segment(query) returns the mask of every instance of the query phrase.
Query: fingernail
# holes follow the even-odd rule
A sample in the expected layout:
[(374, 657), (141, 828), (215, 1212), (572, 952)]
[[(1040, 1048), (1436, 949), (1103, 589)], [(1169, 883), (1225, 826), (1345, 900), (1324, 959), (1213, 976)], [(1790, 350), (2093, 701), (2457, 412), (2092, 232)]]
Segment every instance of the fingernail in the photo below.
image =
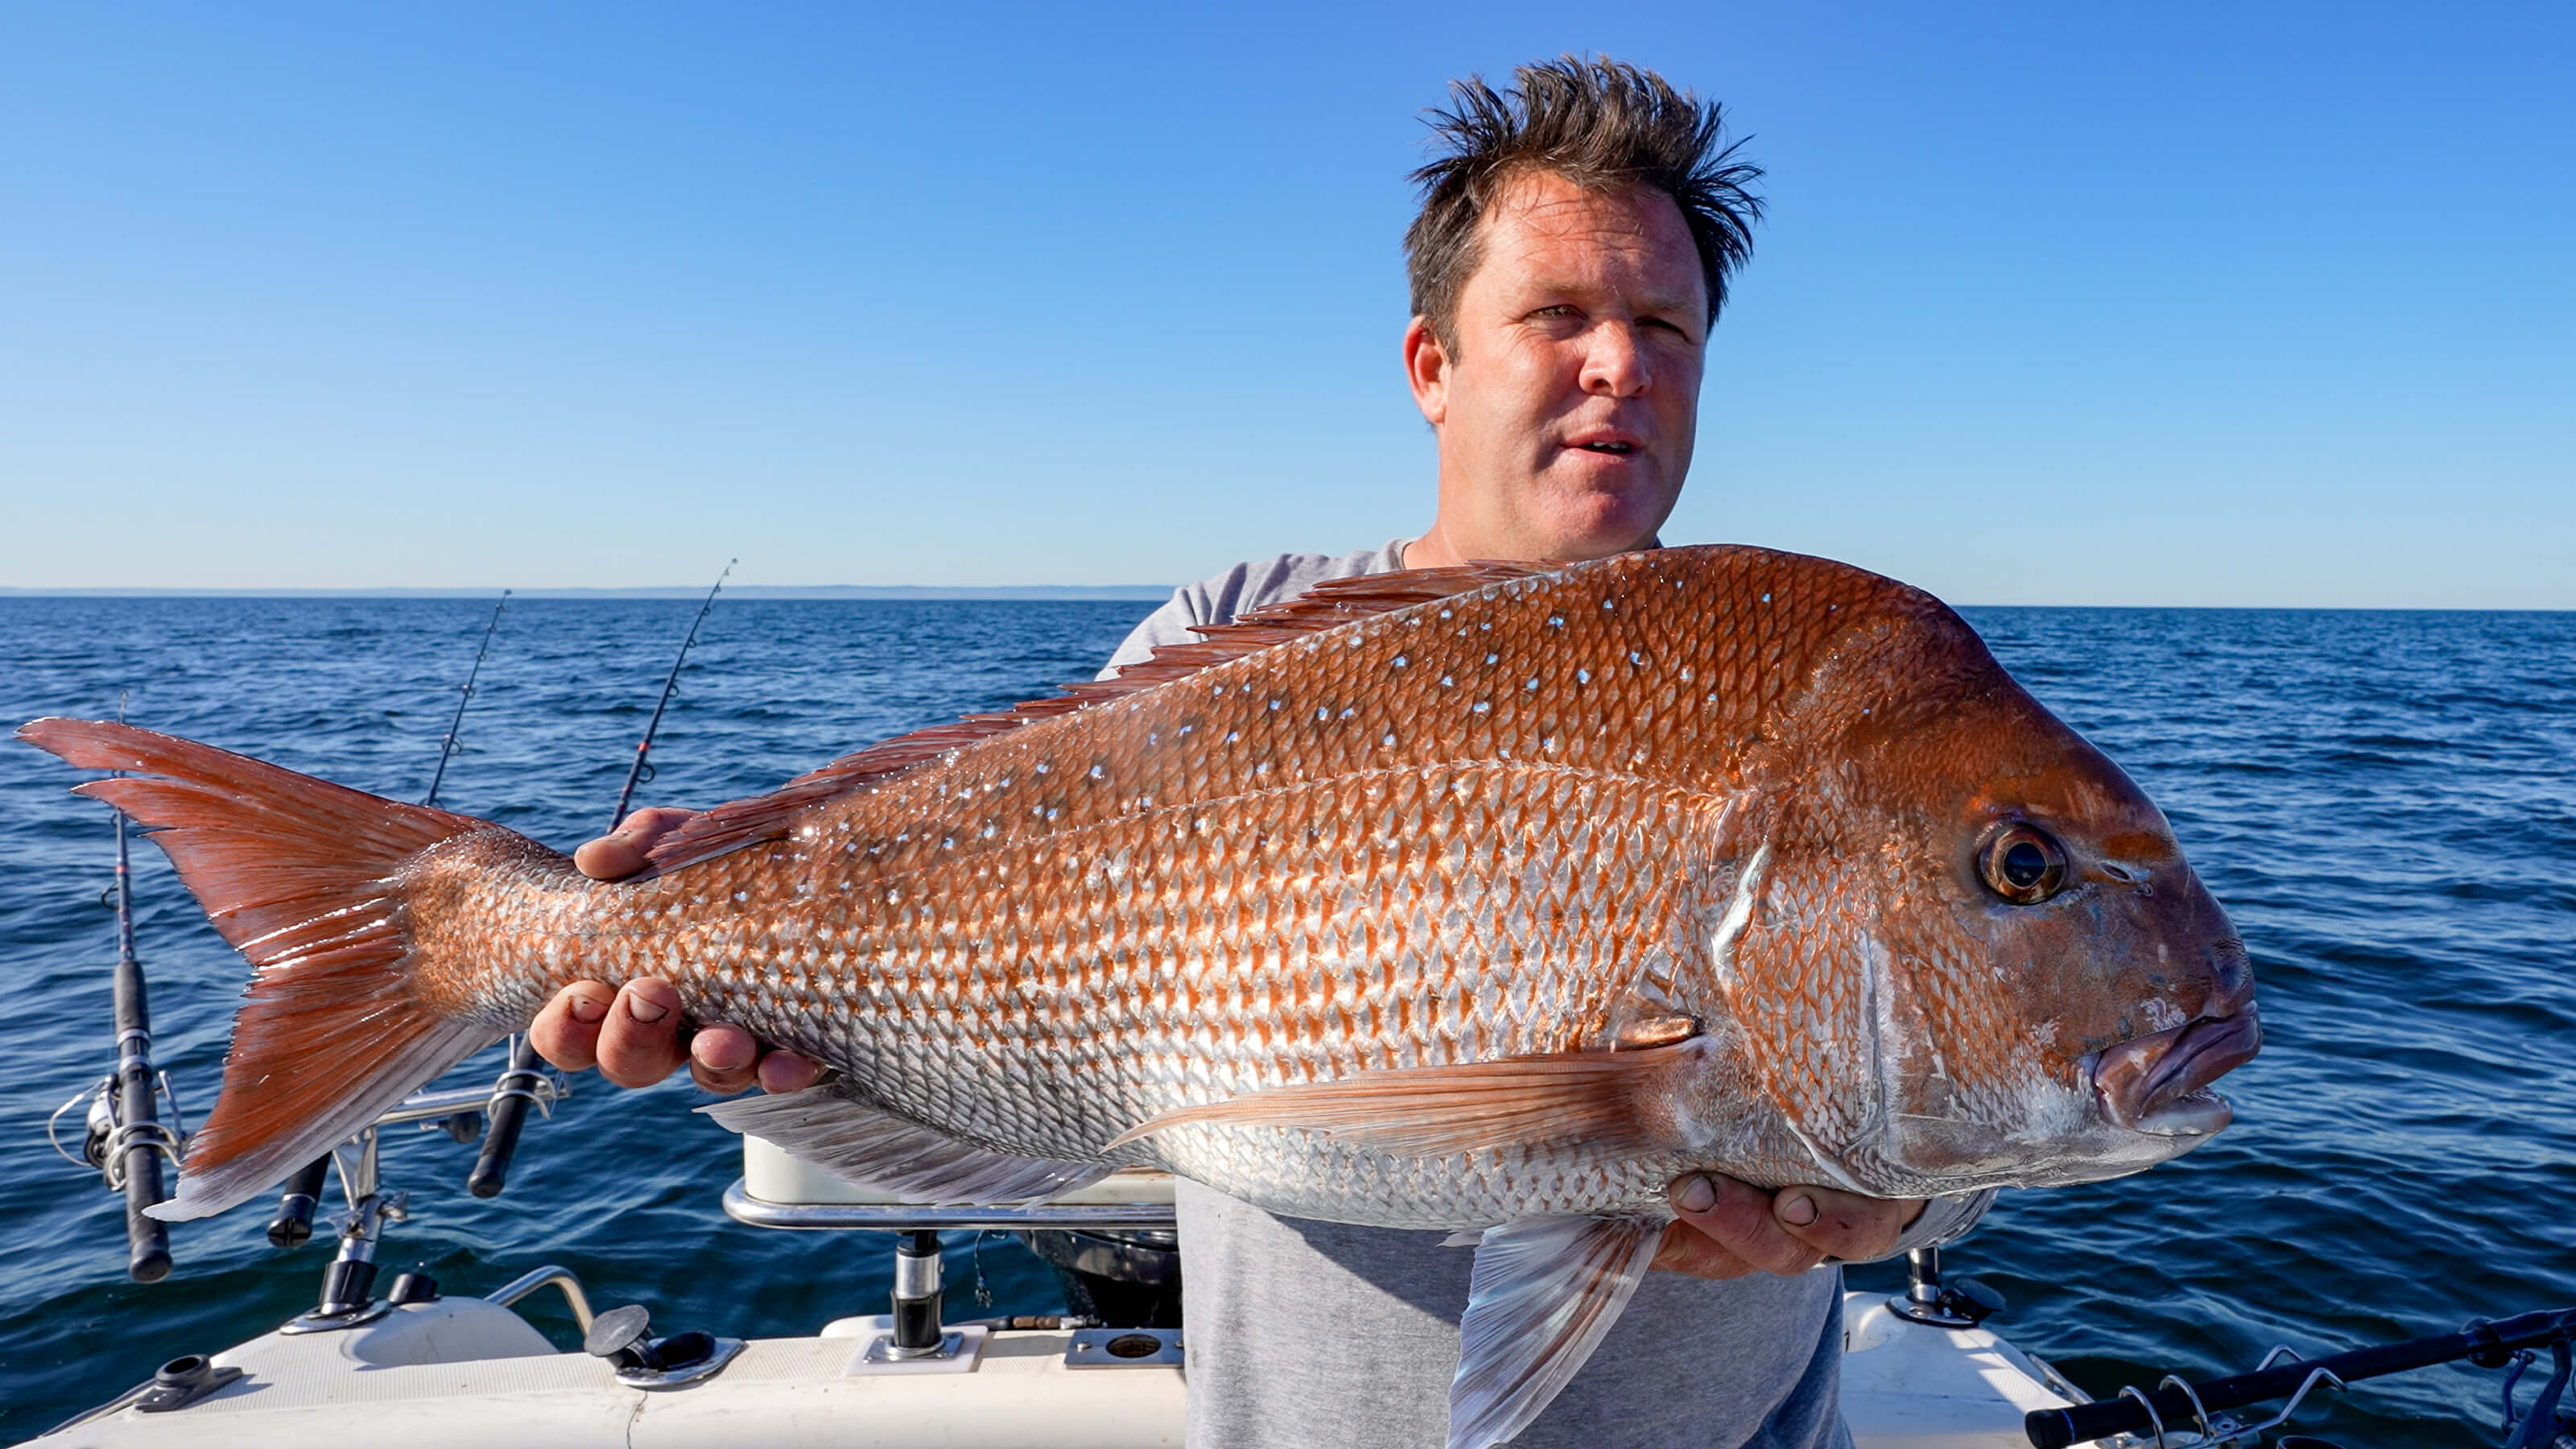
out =
[(1712, 1182), (1705, 1176), (1695, 1175), (1685, 1180), (1676, 1198), (1677, 1204), (1687, 1212), (1704, 1212), (1713, 1207), (1716, 1201), (1716, 1191)]
[(656, 1023), (668, 1014), (668, 1009), (660, 1004), (648, 1001), (639, 996), (628, 996), (627, 1009), (630, 1015), (639, 1022)]
[(586, 1024), (595, 1023), (603, 1019), (607, 1012), (607, 1005), (585, 995), (572, 997), (568, 1007), (569, 1013), (578, 1022)]
[(1781, 1221), (1796, 1226), (1806, 1226), (1814, 1223), (1818, 1215), (1817, 1205), (1811, 1196), (1799, 1192), (1783, 1198), (1776, 1207), (1776, 1212)]

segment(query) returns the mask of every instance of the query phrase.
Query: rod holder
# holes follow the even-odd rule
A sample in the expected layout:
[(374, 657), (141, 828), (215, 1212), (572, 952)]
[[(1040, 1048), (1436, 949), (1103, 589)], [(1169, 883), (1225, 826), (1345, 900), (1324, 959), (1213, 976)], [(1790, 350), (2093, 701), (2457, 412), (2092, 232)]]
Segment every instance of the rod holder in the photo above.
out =
[(536, 1071), (538, 1058), (530, 1038), (525, 1033), (514, 1038), (507, 1066), (495, 1084), (488, 1110), (488, 1124), (476, 1162), (466, 1179), (470, 1194), (478, 1198), (492, 1198), (503, 1191), (528, 1110), (543, 1082)]
[(937, 1356), (943, 1348), (941, 1260), (940, 1239), (935, 1231), (916, 1231), (905, 1234), (897, 1246), (892, 1304), (893, 1324), (887, 1354), (896, 1359)]
[(313, 1161), (288, 1181), (281, 1195), (277, 1212), (267, 1227), (267, 1237), (273, 1246), (283, 1249), (300, 1247), (311, 1239), (314, 1219), (326, 1182), (331, 1160), (327, 1155)]
[(2003, 1295), (1972, 1278), (1962, 1278), (1948, 1285), (1943, 1282), (1937, 1245), (1908, 1251), (1909, 1283), (1906, 1292), (1886, 1300), (1891, 1313), (1915, 1323), (1950, 1329), (1970, 1329), (2004, 1308)]

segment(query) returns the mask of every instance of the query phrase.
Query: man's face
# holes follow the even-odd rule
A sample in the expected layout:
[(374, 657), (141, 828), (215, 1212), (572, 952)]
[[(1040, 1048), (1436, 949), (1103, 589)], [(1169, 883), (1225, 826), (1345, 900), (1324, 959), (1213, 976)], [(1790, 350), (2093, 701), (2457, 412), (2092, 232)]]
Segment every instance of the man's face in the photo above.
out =
[(1658, 191), (1589, 192), (1545, 172), (1516, 178), (1481, 224), (1482, 259), (1457, 298), (1452, 336), (1438, 339), (1419, 318), (1407, 335), (1407, 361), (1417, 403), (1437, 433), (1440, 459), (1438, 553), (1464, 557), (1588, 560), (1649, 543), (1675, 503), (1691, 459), (1708, 318), (1706, 284), (1691, 237), (1673, 200)]

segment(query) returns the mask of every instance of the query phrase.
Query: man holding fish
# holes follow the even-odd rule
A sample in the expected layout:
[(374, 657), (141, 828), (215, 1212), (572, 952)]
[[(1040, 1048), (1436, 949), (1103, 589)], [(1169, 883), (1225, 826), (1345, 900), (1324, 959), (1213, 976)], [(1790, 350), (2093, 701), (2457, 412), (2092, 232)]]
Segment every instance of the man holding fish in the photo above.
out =
[[(1690, 466), (1706, 341), (1761, 208), (1746, 187), (1761, 173), (1721, 144), (1720, 111), (1631, 66), (1568, 59), (1522, 68), (1512, 94), (1465, 82), (1438, 128), (1450, 152), (1418, 174), (1426, 199), (1407, 237), (1415, 312), (1402, 347), (1411, 393), (1438, 440), (1437, 512), (1424, 535), (1337, 557), (1294, 555), (1242, 566), (1178, 592), (1116, 651), (1110, 672), (1327, 579), (1492, 560), (1579, 561), (1655, 547)], [(1814, 1184), (1763, 1191), (1721, 1174), (1692, 1173), (1675, 1182), (1653, 1275), (1587, 1369), (1517, 1439), (1523, 1444), (1746, 1444), (1825, 1447), (1847, 1440), (1835, 1412), (1839, 1274), (1810, 1272), (1826, 1260), (1865, 1261), (1964, 1233), (1990, 1200), (1885, 1199)], [(1191, 1327), (1191, 1443), (1204, 1449), (1246, 1444), (1429, 1445), (1444, 1438), (1470, 1259), (1432, 1234), (1281, 1218), (1183, 1179), (1180, 1201)], [(614, 991), (595, 981), (567, 986), (536, 1021), (533, 1038), (550, 1061), (636, 1087), (685, 1065), (709, 1091), (810, 1087), (822, 1069), (721, 1022), (684, 1034), (679, 991), (649, 976)], [(581, 870), (602, 881), (628, 877), (692, 812), (652, 808), (577, 853)]]
[(649, 813), (571, 859), (493, 822), (370, 795), (123, 722), (41, 718), (18, 736), (104, 777), (75, 787), (137, 819), (253, 971), (217, 1096), (155, 1218), (193, 1220), (251, 1200), (505, 1032), (528, 1028), (552, 1060), (639, 1084), (687, 1062), (710, 1086), (771, 1088), (704, 1108), (721, 1123), (906, 1203), (1032, 1201), (1134, 1165), (1173, 1171), (1191, 1280), (1190, 1436), (1196, 1445), (1838, 1445), (1839, 1274), (1807, 1271), (1962, 1232), (1998, 1187), (2100, 1182), (2180, 1156), (2228, 1124), (2230, 1105), (2204, 1088), (2260, 1047), (2247, 950), (2135, 783), (2013, 681), (1956, 613), (1921, 591), (1844, 564), (1745, 546), (1655, 546), (1689, 464), (1705, 341), (1757, 207), (1708, 107), (1634, 67), (1569, 60), (1521, 69), (1515, 96), (1462, 84), (1412, 230), (1408, 379), (1439, 440), (1439, 508), (1424, 536), (1337, 559), (1289, 555), (1180, 591), (1096, 679), (1045, 700), (880, 742), (756, 796), (692, 814)]

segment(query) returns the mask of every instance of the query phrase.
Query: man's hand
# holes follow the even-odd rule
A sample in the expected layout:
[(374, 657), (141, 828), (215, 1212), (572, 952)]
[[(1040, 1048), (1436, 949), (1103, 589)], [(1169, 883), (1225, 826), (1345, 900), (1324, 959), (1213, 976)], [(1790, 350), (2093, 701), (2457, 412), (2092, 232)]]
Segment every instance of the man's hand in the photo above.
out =
[(1882, 1200), (1819, 1187), (1792, 1186), (1771, 1193), (1717, 1173), (1689, 1175), (1673, 1183), (1668, 1197), (1680, 1219), (1667, 1228), (1652, 1265), (1710, 1279), (1729, 1279), (1762, 1270), (1788, 1277), (1803, 1273), (1829, 1258), (1855, 1262), (1886, 1257), (1925, 1207), (1925, 1200)]
[[(572, 1072), (596, 1066), (604, 1079), (623, 1087), (642, 1087), (661, 1081), (685, 1061), (696, 1084), (709, 1091), (729, 1094), (757, 1084), (771, 1092), (799, 1091), (821, 1079), (822, 1067), (794, 1053), (766, 1048), (742, 1028), (721, 1024), (701, 1027), (683, 1041), (679, 994), (668, 981), (642, 977), (613, 992), (599, 981), (575, 982), (559, 992), (530, 1026), (530, 1040), (541, 1056), (560, 1069)], [(611, 834), (586, 843), (574, 853), (576, 867), (595, 880), (619, 880), (643, 870), (653, 844), (694, 816), (692, 811), (657, 806), (632, 813)]]

